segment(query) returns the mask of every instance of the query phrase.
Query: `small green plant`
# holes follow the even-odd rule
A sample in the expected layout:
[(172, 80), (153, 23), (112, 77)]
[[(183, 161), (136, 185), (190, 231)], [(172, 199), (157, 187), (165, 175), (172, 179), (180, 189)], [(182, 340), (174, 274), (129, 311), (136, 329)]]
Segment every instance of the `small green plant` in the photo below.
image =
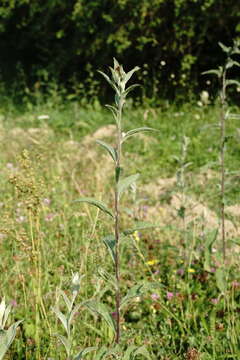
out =
[(5, 357), (4, 356), (8, 350), (14, 339), (16, 335), (16, 332), (17, 328), (22, 321), (23, 320), (20, 320), (11, 325), (6, 331), (5, 327), (8, 319), (8, 317), (11, 311), (11, 305), (6, 305), (5, 300), (5, 298), (3, 298), (0, 305), (0, 360), (1, 360)]
[(73, 338), (74, 332), (73, 323), (74, 317), (79, 310), (82, 305), (82, 303), (76, 305), (75, 302), (79, 292), (80, 288), (81, 280), (84, 277), (79, 275), (79, 273), (74, 273), (72, 277), (71, 284), (71, 295), (70, 299), (63, 290), (59, 290), (60, 295), (64, 302), (67, 309), (66, 313), (61, 312), (58, 306), (54, 307), (53, 306), (53, 310), (59, 320), (62, 324), (66, 334), (65, 336), (58, 334), (57, 335), (58, 338), (64, 346), (67, 356), (67, 360), (80, 360), (88, 353), (96, 349), (93, 347), (89, 347), (84, 349), (80, 351), (75, 355), (73, 355), (74, 350), (73, 349)]
[(226, 145), (228, 138), (226, 134), (226, 121), (237, 115), (230, 114), (228, 107), (227, 92), (227, 88), (232, 85), (240, 87), (240, 82), (234, 79), (228, 78), (229, 70), (235, 66), (240, 67), (240, 63), (236, 61), (232, 56), (240, 54), (240, 42), (236, 40), (232, 47), (228, 47), (223, 44), (219, 42), (219, 46), (221, 47), (223, 51), (226, 55), (226, 60), (224, 64), (217, 69), (213, 69), (205, 72), (202, 74), (212, 74), (217, 76), (220, 84), (220, 91), (219, 98), (221, 107), (220, 114), (220, 120), (219, 124), (220, 132), (220, 166), (221, 178), (220, 185), (221, 227), (222, 250), (224, 262), (226, 259), (226, 241), (225, 218), (225, 213), (226, 193), (225, 189), (226, 185), (226, 172), (225, 155)]
[(187, 253), (186, 253), (188, 248), (187, 239), (188, 238), (187, 233), (186, 212), (188, 204), (187, 203), (187, 199), (186, 192), (187, 188), (186, 179), (186, 169), (192, 164), (191, 162), (187, 162), (187, 156), (188, 148), (190, 143), (190, 139), (186, 136), (184, 134), (182, 141), (181, 148), (181, 152), (179, 156), (174, 155), (174, 159), (177, 161), (178, 167), (176, 173), (176, 180), (177, 188), (179, 189), (180, 193), (180, 205), (178, 209), (177, 208), (177, 213), (179, 217), (182, 221), (183, 231), (183, 256), (187, 266)]

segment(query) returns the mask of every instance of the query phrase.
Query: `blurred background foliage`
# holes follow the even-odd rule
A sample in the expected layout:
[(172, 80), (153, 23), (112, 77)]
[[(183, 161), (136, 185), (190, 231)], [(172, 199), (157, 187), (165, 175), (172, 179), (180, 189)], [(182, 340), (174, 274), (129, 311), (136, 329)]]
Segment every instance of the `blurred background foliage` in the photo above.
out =
[(143, 70), (138, 79), (144, 86), (139, 98), (157, 99), (155, 98), (184, 99), (191, 97), (194, 92), (206, 88), (212, 91), (216, 84), (211, 82), (207, 83), (201, 72), (219, 66), (223, 56), (218, 41), (227, 45), (240, 36), (240, 4), (235, 0), (92, 0), (0, 0), (0, 80), (2, 89), (21, 101), (25, 95), (29, 96), (39, 91), (43, 93), (49, 91), (49, 83), (52, 91), (60, 88), (69, 98), (82, 97), (91, 99), (100, 95), (106, 100), (108, 88), (104, 86), (96, 71), (97, 69), (106, 70), (106, 65), (111, 64), (114, 56), (129, 69), (136, 65), (141, 66)]

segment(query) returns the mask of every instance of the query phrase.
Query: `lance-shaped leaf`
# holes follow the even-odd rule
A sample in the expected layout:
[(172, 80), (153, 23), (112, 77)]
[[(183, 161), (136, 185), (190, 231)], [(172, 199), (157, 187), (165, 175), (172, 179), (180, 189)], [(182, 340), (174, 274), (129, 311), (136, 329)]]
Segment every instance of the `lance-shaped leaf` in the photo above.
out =
[(232, 49), (231, 47), (228, 47), (223, 44), (220, 42), (218, 42), (218, 44), (222, 49), (225, 53), (229, 54)]
[(104, 319), (111, 329), (115, 332), (115, 323), (112, 317), (109, 313), (107, 306), (104, 304), (93, 300), (85, 303), (85, 306), (94, 313), (98, 314), (99, 315)]
[(119, 91), (117, 87), (111, 79), (103, 72), (99, 70), (98, 71), (106, 80), (108, 82), (118, 95), (120, 95)]
[(104, 359), (105, 355), (106, 355), (108, 350), (106, 346), (104, 346), (101, 348), (100, 349), (95, 356), (95, 360), (100, 360)]
[(55, 313), (57, 317), (61, 322), (68, 335), (70, 335), (70, 330), (68, 324), (67, 318), (66, 317), (58, 308), (54, 307), (52, 309), (54, 313)]
[(117, 290), (117, 287), (116, 278), (111, 274), (102, 268), (99, 268), (98, 271), (98, 273), (103, 280), (107, 283), (111, 285), (111, 288), (115, 288), (113, 289)]
[(116, 164), (117, 160), (117, 154), (116, 149), (115, 149), (110, 145), (104, 142), (104, 141), (99, 140), (95, 141), (106, 150), (114, 161)]
[(209, 234), (209, 235), (205, 243), (204, 256), (204, 270), (210, 272), (211, 270), (211, 256), (212, 248), (213, 244), (217, 237), (218, 231), (218, 229), (214, 230)]
[(148, 127), (140, 127), (142, 128), (137, 128), (129, 131), (126, 133), (125, 134), (122, 140), (122, 143), (130, 137), (135, 135), (141, 132), (156, 131), (158, 130)]
[(220, 291), (220, 292), (224, 294), (226, 292), (227, 288), (226, 275), (224, 269), (220, 268), (218, 268), (215, 273), (216, 281), (217, 286)]
[(9, 315), (11, 310), (11, 305), (6, 305), (5, 301), (5, 297), (3, 297), (3, 298), (0, 305), (0, 329), (4, 329), (5, 326)]
[(147, 359), (149, 360), (153, 360), (152, 359), (148, 351), (145, 346), (143, 346), (139, 347), (139, 348), (135, 350), (134, 355), (134, 360), (136, 356), (141, 355)]
[(0, 330), (0, 360), (2, 360), (13, 341), (16, 335), (16, 330), (18, 326), (22, 321), (20, 320), (10, 326), (7, 331), (3, 330)]
[(120, 78), (118, 72), (111, 67), (109, 67), (112, 74), (112, 78), (115, 84), (117, 84), (119, 87), (120, 82)]
[(121, 301), (120, 308), (122, 308), (130, 302), (133, 298), (141, 296), (149, 289), (150, 285), (148, 287), (146, 283), (142, 283), (134, 286), (129, 290), (125, 297), (123, 297)]
[(136, 231), (147, 229), (160, 227), (161, 226), (157, 224), (153, 224), (149, 222), (140, 222), (136, 223), (133, 227), (134, 228), (124, 230), (123, 233), (125, 235), (130, 235), (134, 233)]
[(234, 66), (240, 67), (240, 63), (234, 60), (231, 59), (227, 62), (226, 69), (232, 68)]
[(94, 351), (98, 348), (96, 347), (88, 347), (84, 349), (79, 352), (74, 358), (74, 360), (82, 360), (84, 356), (90, 352)]
[(75, 306), (73, 310), (71, 312), (69, 316), (68, 322), (69, 326), (70, 326), (74, 317), (78, 312), (80, 307), (85, 303), (83, 302)]
[(118, 109), (114, 106), (110, 105), (106, 104), (108, 105), (105, 105), (112, 113), (117, 124), (119, 123), (118, 116)]
[(112, 212), (106, 205), (103, 201), (98, 200), (94, 198), (88, 197), (84, 198), (81, 198), (74, 201), (75, 202), (85, 202), (97, 207), (98, 208), (113, 218), (114, 218), (114, 216)]
[(134, 357), (132, 356), (134, 352), (137, 348), (137, 346), (133, 345), (131, 345), (129, 346), (128, 347), (124, 353), (124, 354), (122, 358), (122, 360), (130, 360)]
[(119, 198), (120, 198), (124, 191), (134, 183), (135, 183), (139, 176), (139, 174), (135, 174), (119, 180), (118, 185), (117, 183), (118, 194)]
[(130, 86), (123, 92), (123, 96), (126, 97), (129, 93), (135, 89), (135, 88), (140, 86), (140, 84), (134, 84)]
[(139, 68), (141, 67), (135, 66), (133, 69), (126, 73), (125, 77), (124, 78), (124, 83), (126, 84), (130, 79), (134, 73), (135, 72), (141, 69)]
[(66, 351), (68, 356), (70, 355), (71, 348), (71, 344), (69, 340), (66, 337), (59, 334), (56, 334), (57, 337), (61, 342), (65, 348)]
[(221, 67), (218, 69), (214, 69), (203, 72), (202, 71), (202, 75), (206, 75), (210, 74), (215, 75), (219, 78), (221, 77), (223, 72), (223, 68)]
[(240, 82), (236, 80), (230, 79), (228, 80), (226, 80), (226, 86), (234, 85), (239, 86), (240, 86)]
[(109, 235), (107, 236), (102, 239), (108, 250), (113, 261), (113, 263), (115, 263), (116, 257), (115, 249), (116, 245), (115, 236), (113, 235)]
[(72, 304), (68, 297), (64, 292), (65, 291), (59, 290), (60, 295), (62, 296), (67, 307), (68, 311), (69, 312), (70, 312), (72, 308)]

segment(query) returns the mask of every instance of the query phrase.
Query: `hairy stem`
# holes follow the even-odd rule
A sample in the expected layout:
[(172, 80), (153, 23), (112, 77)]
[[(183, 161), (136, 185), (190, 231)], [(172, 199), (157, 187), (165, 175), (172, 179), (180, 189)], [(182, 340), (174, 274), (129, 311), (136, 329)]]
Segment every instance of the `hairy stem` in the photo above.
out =
[(122, 110), (122, 99), (120, 98), (118, 109), (117, 137), (117, 160), (115, 170), (116, 177), (115, 190), (115, 225), (114, 223), (115, 231), (116, 250), (115, 267), (115, 274), (117, 287), (116, 294), (116, 336), (115, 341), (118, 345), (120, 341), (120, 303), (121, 299), (120, 286), (120, 255), (119, 257), (120, 249), (120, 231), (119, 222), (120, 218), (119, 199), (118, 184), (120, 176), (121, 168), (121, 146), (122, 134), (121, 130)]
[(221, 121), (220, 125), (221, 133), (221, 148), (220, 153), (221, 173), (221, 230), (222, 246), (223, 258), (225, 263), (226, 255), (226, 244), (225, 223), (225, 127), (226, 105), (226, 68), (223, 73), (222, 83), (221, 102), (221, 113), (220, 117)]

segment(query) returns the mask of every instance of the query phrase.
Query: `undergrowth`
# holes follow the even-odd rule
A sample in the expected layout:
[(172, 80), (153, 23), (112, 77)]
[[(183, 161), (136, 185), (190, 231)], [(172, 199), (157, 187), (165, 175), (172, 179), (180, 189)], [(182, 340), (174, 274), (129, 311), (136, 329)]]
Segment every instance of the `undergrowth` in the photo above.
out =
[[(114, 196), (113, 162), (94, 144), (97, 139), (114, 145), (115, 128), (110, 114), (97, 103), (92, 107), (82, 107), (76, 102), (61, 105), (60, 109), (52, 103), (40, 104), (29, 111), (18, 113), (12, 109), (1, 108), (1, 187), (0, 204), (1, 208), (0, 229), (1, 272), (0, 293), (12, 307), (0, 331), (9, 329), (12, 323), (18, 325), (15, 338), (5, 358), (14, 359), (66, 359), (65, 348), (68, 357), (92, 359), (139, 359), (144, 356), (154, 359), (202, 359), (239, 359), (239, 315), (240, 283), (238, 259), (239, 255), (239, 148), (238, 117), (232, 117), (225, 128), (228, 139), (225, 155), (226, 172), (230, 175), (226, 187), (225, 206), (226, 256), (224, 273), (223, 268), (219, 215), (220, 177), (219, 166), (219, 132), (211, 129), (219, 122), (219, 104), (210, 97), (207, 103), (184, 105), (178, 108), (173, 105), (165, 104), (158, 108), (144, 107), (134, 108), (129, 101), (125, 105), (124, 132), (145, 126), (159, 131), (143, 133), (125, 144), (122, 166), (130, 174), (140, 173), (137, 184), (133, 183), (121, 200), (121, 226), (125, 233), (119, 251), (121, 262), (120, 290), (122, 294), (128, 294), (138, 284), (149, 283), (144, 291), (136, 292), (119, 317), (121, 331), (121, 347), (113, 346), (116, 306), (114, 292), (116, 286), (112, 271), (112, 260), (101, 239), (112, 232), (112, 224), (99, 208), (73, 202), (79, 198), (94, 198), (106, 202), (109, 209), (114, 207)], [(228, 106), (231, 113), (238, 114), (239, 108)], [(0, 320), (6, 305), (3, 300), (0, 309)], [(152, 223), (147, 230), (140, 226)]]

